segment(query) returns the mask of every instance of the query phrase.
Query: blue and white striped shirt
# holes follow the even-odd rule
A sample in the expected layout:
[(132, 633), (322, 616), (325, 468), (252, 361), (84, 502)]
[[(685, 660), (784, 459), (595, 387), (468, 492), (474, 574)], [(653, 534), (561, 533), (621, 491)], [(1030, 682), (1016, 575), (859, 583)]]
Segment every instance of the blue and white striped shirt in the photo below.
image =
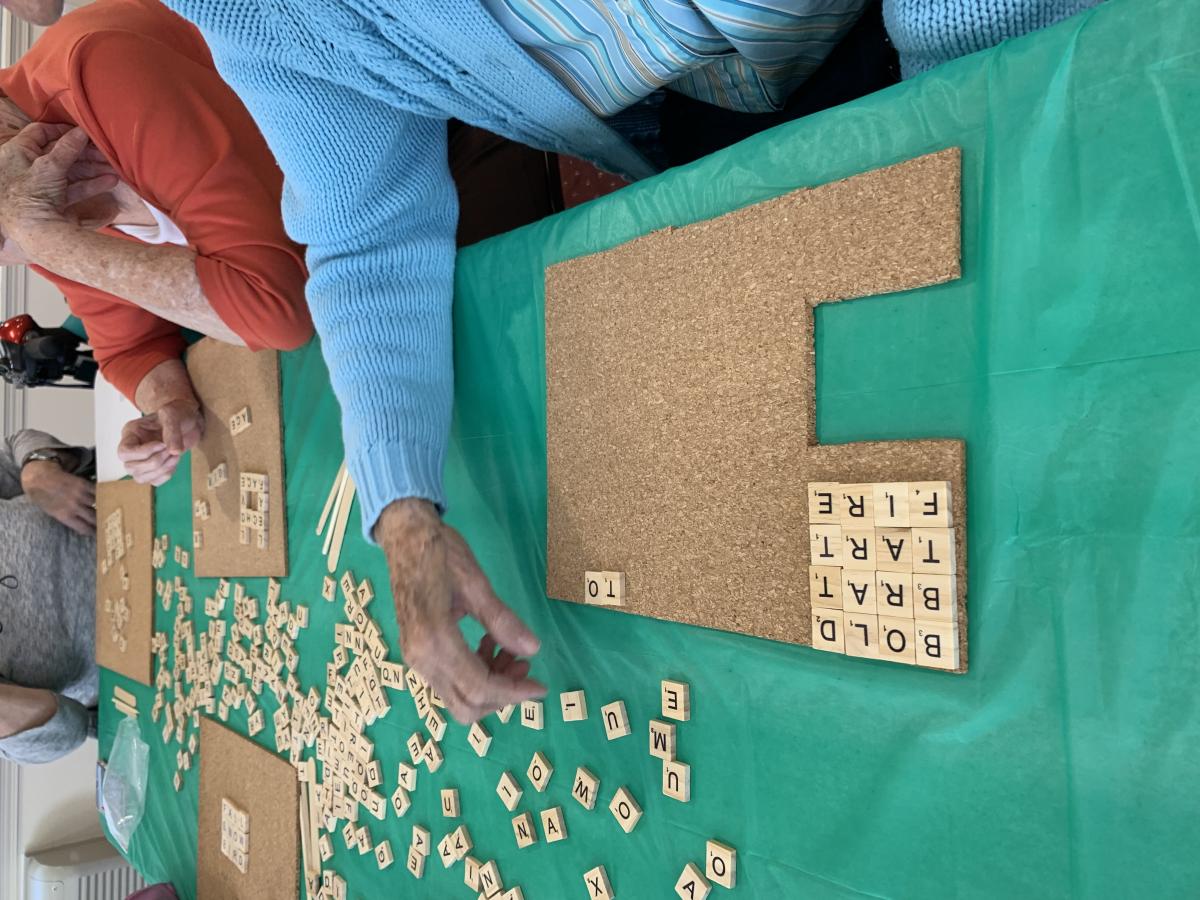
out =
[(691, 97), (741, 112), (767, 112), (779, 109), (794, 90), (816, 69), (859, 17), (867, 0), (483, 0), (484, 5), (512, 37), (597, 115), (612, 116), (666, 85)]

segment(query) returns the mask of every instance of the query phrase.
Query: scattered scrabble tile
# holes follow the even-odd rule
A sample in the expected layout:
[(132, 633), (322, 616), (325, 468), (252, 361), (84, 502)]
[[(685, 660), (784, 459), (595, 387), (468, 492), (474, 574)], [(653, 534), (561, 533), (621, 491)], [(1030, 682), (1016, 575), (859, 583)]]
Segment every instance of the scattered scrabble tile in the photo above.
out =
[(515, 886), (504, 892), (500, 900), (525, 900), (522, 888)]
[(385, 840), (375, 847), (375, 855), (379, 869), (384, 870), (391, 866), (394, 860), (389, 841)]
[(360, 825), (356, 831), (356, 838), (359, 854), (362, 855), (372, 852), (373, 848), (372, 839), (369, 830), (366, 825)]
[(466, 824), (459, 826), (453, 833), (453, 846), (455, 857), (460, 860), (464, 859), (473, 848), (473, 841)]
[(449, 788), (441, 790), (441, 797), (442, 813), (444, 817), (451, 818), (457, 818), (460, 814), (460, 804), (459, 793), (457, 789)]
[(543, 730), (544, 726), (543, 702), (535, 700), (522, 701), (521, 708), (521, 724), (528, 728), (535, 730)]
[(479, 867), (479, 880), (481, 892), (488, 897), (492, 897), (502, 889), (502, 883), (497, 862), (493, 860)]
[(248, 407), (244, 407), (229, 418), (229, 428), (232, 435), (235, 436), (239, 435), (248, 429), (252, 425), (250, 411)]
[(438, 858), (441, 860), (444, 868), (448, 869), (456, 860), (453, 848), (453, 833), (447, 833), (439, 843), (437, 847)]
[(663, 762), (663, 794), (684, 803), (690, 802), (690, 765), (676, 760)]
[(600, 779), (585, 767), (578, 767), (572, 789), (572, 795), (584, 808), (590, 810), (594, 809), (597, 798)]
[(502, 775), (498, 783), (496, 791), (506, 808), (511, 812), (515, 810), (520, 801), (523, 792), (515, 778), (506, 770)]
[(412, 831), (412, 837), (411, 846), (423, 855), (429, 855), (431, 847), (430, 840), (430, 833), (428, 829), (422, 826), (414, 825)]
[(407, 860), (407, 870), (417, 879), (421, 879), (424, 874), (426, 856), (414, 847), (410, 847)]
[(706, 845), (706, 876), (709, 881), (722, 887), (731, 889), (736, 886), (736, 865), (737, 853), (735, 848), (714, 839), (709, 839)]
[(662, 689), (662, 717), (680, 721), (688, 721), (690, 717), (690, 686), (684, 682), (669, 680), (663, 680), (661, 685)]
[(675, 893), (683, 900), (706, 900), (711, 890), (711, 886), (697, 866), (689, 861), (686, 865), (675, 886)]
[(464, 884), (474, 891), (479, 891), (479, 872), (480, 864), (478, 860), (471, 856), (465, 855), (462, 860), (464, 864)]
[(583, 721), (587, 719), (587, 709), (585, 693), (581, 691), (572, 691), (560, 694), (560, 702), (563, 721), (568, 722)]
[(553, 843), (565, 839), (567, 835), (565, 821), (562, 808), (557, 806), (541, 812), (540, 816), (542, 825), (543, 837), (547, 843)]
[(533, 817), (530, 813), (526, 812), (517, 816), (512, 819), (512, 825), (518, 849), (523, 849), (537, 842), (537, 832)]
[(491, 746), (492, 737), (485, 727), (480, 722), (474, 722), (468, 732), (468, 741), (475, 753), (481, 758), (486, 756)]
[(624, 572), (585, 572), (584, 599), (586, 604), (606, 606), (624, 606), (626, 601), (626, 578)]
[(497, 718), (503, 723), (507, 724), (511, 718), (515, 709), (515, 704), (508, 704), (496, 711)]
[(398, 782), (401, 787), (410, 792), (415, 790), (417, 785), (417, 774), (418, 770), (409, 764), (402, 762), (398, 764)]
[(611, 741), (630, 735), (632, 731), (624, 701), (618, 700), (601, 707), (601, 713), (607, 739)]
[(405, 816), (411, 807), (411, 799), (408, 791), (402, 786), (398, 786), (390, 799), (391, 805), (397, 817), (401, 818)]
[(649, 720), (649, 755), (665, 760), (674, 760), (676, 753), (676, 726), (671, 723), (662, 722), (658, 720)]
[(554, 769), (547, 757), (540, 752), (535, 752), (527, 771), (528, 778), (534, 789), (540, 793), (545, 791)]
[(622, 787), (617, 790), (609, 806), (610, 811), (622, 829), (627, 833), (631, 833), (638, 823), (642, 815), (642, 810), (626, 787)]
[(603, 865), (600, 865), (586, 873), (583, 877), (587, 887), (589, 900), (615, 900), (610, 880)]

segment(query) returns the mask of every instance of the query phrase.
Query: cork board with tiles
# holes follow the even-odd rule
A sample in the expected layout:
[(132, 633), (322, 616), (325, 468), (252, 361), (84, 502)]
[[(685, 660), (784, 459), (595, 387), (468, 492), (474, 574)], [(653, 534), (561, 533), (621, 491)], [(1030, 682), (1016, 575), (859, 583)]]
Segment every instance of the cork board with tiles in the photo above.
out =
[[(954, 528), (954, 569), (930, 574), (954, 579), (952, 635), (960, 642), (947, 670), (965, 671), (965, 447), (955, 438), (823, 445), (816, 440), (815, 306), (938, 284), (960, 276), (960, 151), (950, 148), (739, 210), (716, 219), (650, 234), (610, 250), (552, 265), (546, 272), (547, 459), (547, 594), (552, 598), (828, 649), (837, 642), (821, 642), (819, 629), (845, 628), (847, 610), (813, 605), (810, 595), (811, 525), (809, 515), (809, 484), (904, 485), (939, 482)], [(884, 634), (906, 650), (887, 655), (869, 647), (857, 655), (915, 663), (916, 617), (912, 628), (887, 621)], [(866, 613), (853, 610), (855, 631)]]
[(97, 484), (96, 501), (97, 522), (96, 625), (96, 659), (98, 664), (146, 685), (151, 683), (151, 647), (154, 611), (152, 559), (154, 516), (152, 487), (126, 480)]

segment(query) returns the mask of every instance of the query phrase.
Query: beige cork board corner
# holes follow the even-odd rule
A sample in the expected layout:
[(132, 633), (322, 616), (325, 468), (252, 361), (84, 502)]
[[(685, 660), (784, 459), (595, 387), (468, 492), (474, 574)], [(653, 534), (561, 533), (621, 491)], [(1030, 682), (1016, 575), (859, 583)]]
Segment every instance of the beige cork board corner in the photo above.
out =
[(951, 148), (749, 207), (712, 220), (653, 233), (602, 253), (566, 261), (546, 269), (548, 531), (547, 590), (549, 597), (582, 603), (585, 571), (624, 571), (629, 585), (625, 612), (796, 643), (811, 644), (807, 484), (812, 481), (842, 482), (949, 481), (957, 527), (959, 671), (966, 670), (965, 446), (956, 439), (817, 445), (813, 309), (816, 305), (939, 284), (960, 277), (960, 150)]
[[(193, 547), (194, 571), (198, 577), (285, 577), (288, 573), (286, 503), (280, 401), (280, 369), (277, 351), (252, 351), (206, 338), (188, 350), (187, 366), (205, 415), (205, 434), (199, 446), (192, 451), (193, 531), (201, 533), (201, 545)], [(243, 473), (266, 475), (269, 501), (266, 515), (268, 547), (260, 550), (253, 537), (247, 546), (239, 538), (241, 503), (239, 476)], [(231, 431), (230, 418), (245, 408), (249, 410), (251, 425), (236, 435)], [(227, 468), (227, 481), (210, 490), (207, 475), (223, 462)], [(209, 506), (208, 519), (196, 517), (194, 507), (198, 499)]]
[[(147, 686), (151, 684), (152, 656), (151, 647), (154, 611), (152, 556), (154, 535), (153, 487), (129, 481), (98, 483), (96, 494), (97, 529), (96, 614), (96, 663)], [(120, 523), (116, 531), (125, 545), (119, 549), (107, 539), (110, 522), (116, 524), (118, 514)], [(124, 620), (116, 630), (124, 641), (114, 640), (114, 626), (118, 608), (125, 610), (120, 615)]]
[[(294, 900), (299, 894), (299, 785), (295, 770), (288, 761), (208, 718), (202, 717), (200, 729), (200, 775), (197, 862), (197, 900)], [(249, 815), (249, 863), (245, 875), (220, 851), (222, 798), (227, 799)]]

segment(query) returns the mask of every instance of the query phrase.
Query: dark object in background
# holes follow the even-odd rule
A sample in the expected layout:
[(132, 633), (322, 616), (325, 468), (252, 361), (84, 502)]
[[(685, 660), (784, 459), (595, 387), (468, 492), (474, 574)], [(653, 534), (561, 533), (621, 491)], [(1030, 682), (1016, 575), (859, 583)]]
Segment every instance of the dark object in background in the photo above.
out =
[[(64, 328), (42, 329), (30, 315), (19, 315), (0, 324), (0, 378), (19, 388), (43, 386), (53, 386), (69, 388), (92, 388), (98, 367), (90, 350), (82, 349), (84, 341), (74, 333)], [(75, 378), (77, 384), (57, 384), (65, 377)]]

